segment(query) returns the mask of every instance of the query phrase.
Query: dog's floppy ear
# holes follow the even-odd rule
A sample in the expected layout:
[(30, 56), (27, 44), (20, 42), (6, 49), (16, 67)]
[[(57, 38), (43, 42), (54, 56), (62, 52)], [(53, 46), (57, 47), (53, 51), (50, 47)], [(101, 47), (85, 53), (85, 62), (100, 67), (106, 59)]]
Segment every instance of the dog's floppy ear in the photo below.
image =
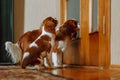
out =
[(44, 19), (42, 23), (44, 24), (45, 22), (53, 18), (51, 17), (46, 17), (48, 18)]
[(43, 23), (40, 23), (40, 30), (42, 30), (43, 25), (47, 23), (45, 22), (49, 20), (53, 17), (48, 17), (41, 22)]
[(43, 25), (43, 21), (40, 25), (40, 30), (42, 30)]

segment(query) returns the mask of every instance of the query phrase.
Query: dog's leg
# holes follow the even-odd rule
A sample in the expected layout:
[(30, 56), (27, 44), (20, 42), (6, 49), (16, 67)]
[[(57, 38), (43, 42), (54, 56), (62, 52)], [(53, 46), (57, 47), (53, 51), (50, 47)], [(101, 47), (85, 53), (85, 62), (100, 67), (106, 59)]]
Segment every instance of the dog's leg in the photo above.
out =
[(58, 53), (54, 52), (52, 54), (52, 60), (54, 67), (58, 67), (58, 59), (57, 54)]
[(63, 59), (63, 52), (61, 50), (57, 53), (57, 57), (58, 67), (62, 67)]
[(21, 62), (21, 67), (25, 69), (28, 64), (29, 64), (29, 59), (30, 61), (29, 57), (29, 53), (24, 53), (23, 58)]
[(36, 70), (40, 70), (40, 66), (37, 64), (38, 65), (30, 66), (26, 66), (26, 69)]
[[(25, 68), (28, 69), (35, 69), (39, 70), (40, 69), (44, 69), (45, 67), (44, 66), (44, 62), (43, 58), (39, 58), (31, 60), (31, 58), (28, 54), (27, 56), (23, 58), (21, 66), (24, 70)], [(35, 61), (39, 62), (39, 64), (35, 64), (34, 66), (30, 66), (31, 62), (37, 62)]]
[(52, 52), (51, 52), (47, 54), (47, 60), (50, 68), (54, 68), (54, 67), (52, 59)]
[(38, 61), (40, 61), (39, 68), (40, 69), (44, 69), (45, 67), (44, 62), (44, 58), (37, 58)]
[(46, 57), (44, 59), (44, 63), (45, 67), (50, 68), (51, 64), (50, 63), (50, 53), (47, 53)]

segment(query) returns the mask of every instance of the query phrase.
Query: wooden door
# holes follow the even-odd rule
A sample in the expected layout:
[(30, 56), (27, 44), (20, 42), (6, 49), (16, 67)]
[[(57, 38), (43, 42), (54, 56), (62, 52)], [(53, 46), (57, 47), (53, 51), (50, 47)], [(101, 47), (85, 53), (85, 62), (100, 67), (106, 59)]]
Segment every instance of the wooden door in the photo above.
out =
[(99, 14), (98, 12), (99, 20), (98, 18), (99, 23), (98, 21), (99, 31), (99, 66), (105, 66), (103, 67), (108, 68), (110, 65), (110, 0), (99, 0), (99, 12), (98, 10)]
[[(95, 14), (91, 14), (91, 8), (93, 8), (94, 7), (90, 7), (91, 1), (96, 1), (94, 0), (80, 0), (80, 30), (81, 28), (80, 33), (80, 38), (79, 51), (78, 49), (79, 53), (79, 63), (78, 63), (79, 65), (88, 66), (101, 66), (107, 68), (110, 66), (110, 0), (97, 0), (97, 13)], [(67, 11), (66, 4), (67, 6), (67, 1), (61, 0), (61, 23), (63, 23), (67, 18), (66, 13), (67, 15)], [(92, 16), (95, 15), (97, 16), (94, 18), (90, 16)], [(98, 26), (94, 28), (93, 29), (93, 25)], [(94, 21), (93, 19), (98, 20), (94, 22), (92, 21)], [(93, 9), (92, 10), (93, 12)]]
[[(89, 17), (92, 16), (96, 15), (94, 14), (95, 15), (90, 15), (90, 1), (95, 1), (93, 0), (81, 0), (81, 18), (80, 16), (81, 20), (81, 49), (80, 54), (82, 54), (83, 61), (83, 65), (92, 66), (101, 66), (107, 68), (110, 66), (110, 0), (98, 0), (97, 2), (98, 6), (96, 7), (98, 7), (97, 12), (97, 22), (96, 22), (94, 23), (93, 17)], [(96, 23), (97, 23), (97, 28), (93, 29), (93, 28), (95, 24)], [(93, 9), (92, 12), (94, 11)], [(93, 8), (92, 6), (91, 8)], [(92, 29), (91, 27), (92, 25)], [(93, 7), (93, 4), (92, 5)], [(93, 21), (90, 21), (91, 20)], [(90, 30), (91, 29), (93, 30)]]

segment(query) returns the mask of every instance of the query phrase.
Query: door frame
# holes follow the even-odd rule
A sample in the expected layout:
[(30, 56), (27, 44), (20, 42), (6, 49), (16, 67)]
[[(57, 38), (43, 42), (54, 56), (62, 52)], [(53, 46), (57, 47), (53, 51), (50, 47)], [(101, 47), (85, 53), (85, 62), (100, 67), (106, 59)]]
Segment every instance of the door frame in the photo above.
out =
[(64, 23), (67, 19), (67, 0), (60, 0), (60, 24)]

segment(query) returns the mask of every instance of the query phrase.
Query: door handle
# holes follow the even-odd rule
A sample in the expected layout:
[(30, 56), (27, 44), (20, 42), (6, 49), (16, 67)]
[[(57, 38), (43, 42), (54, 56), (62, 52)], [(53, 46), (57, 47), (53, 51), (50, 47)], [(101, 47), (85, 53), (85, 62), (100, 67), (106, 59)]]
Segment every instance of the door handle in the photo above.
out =
[(103, 35), (106, 34), (106, 16), (103, 16)]

